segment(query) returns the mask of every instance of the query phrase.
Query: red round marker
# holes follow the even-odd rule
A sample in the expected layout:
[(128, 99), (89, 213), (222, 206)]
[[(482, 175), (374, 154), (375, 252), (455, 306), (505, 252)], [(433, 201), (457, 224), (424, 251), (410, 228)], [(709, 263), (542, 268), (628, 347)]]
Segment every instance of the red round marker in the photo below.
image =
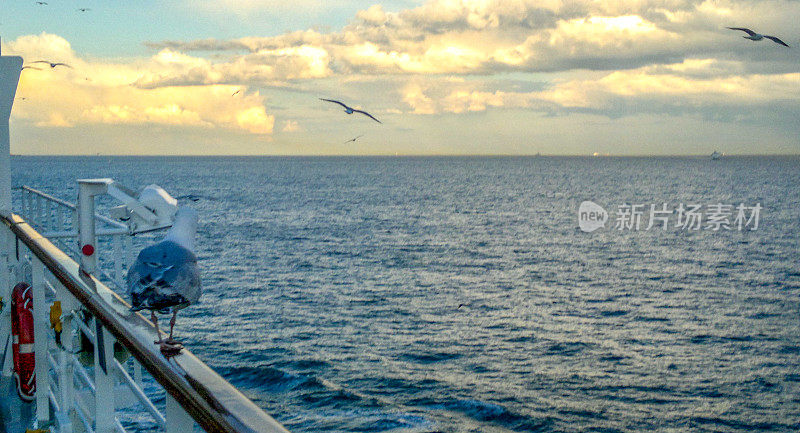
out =
[(91, 244), (87, 244), (83, 246), (81, 250), (84, 255), (86, 256), (90, 256), (94, 254), (94, 248)]

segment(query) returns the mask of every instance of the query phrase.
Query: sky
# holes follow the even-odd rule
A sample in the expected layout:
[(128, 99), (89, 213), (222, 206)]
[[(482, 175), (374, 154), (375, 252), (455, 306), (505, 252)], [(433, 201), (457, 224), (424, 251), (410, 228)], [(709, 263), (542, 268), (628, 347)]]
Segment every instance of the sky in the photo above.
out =
[[(793, 0), (407, 0), (386, 1), (175, 0), (123, 2), (92, 0), (0, 0), (0, 47), (3, 55), (18, 55), (35, 68), (23, 69), (11, 118), (12, 154), (194, 155), (708, 155), (714, 150), (728, 154), (800, 154), (800, 2)], [(790, 48), (765, 40), (755, 42), (742, 38), (746, 34), (725, 27), (745, 27), (782, 39)], [(373, 114), (381, 124), (357, 113), (348, 115), (340, 107), (319, 98), (337, 99)], [(38, 60), (67, 63), (73, 68), (51, 68)]]

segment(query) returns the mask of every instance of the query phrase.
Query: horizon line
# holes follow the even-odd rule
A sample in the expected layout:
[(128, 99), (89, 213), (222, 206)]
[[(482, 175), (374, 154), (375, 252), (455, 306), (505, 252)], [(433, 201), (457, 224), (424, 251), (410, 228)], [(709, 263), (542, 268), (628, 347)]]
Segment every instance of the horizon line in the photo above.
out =
[[(379, 154), (99, 154), (95, 153), (89, 154), (18, 154), (10, 153), (11, 157), (152, 157), (583, 157), (587, 158), (654, 157), (711, 157), (708, 153), (698, 154), (603, 154), (599, 155), (585, 154), (545, 154), (541, 153), (523, 154), (479, 154), (387, 154), (383, 153)], [(722, 157), (800, 157), (800, 152), (796, 153), (723, 154)]]

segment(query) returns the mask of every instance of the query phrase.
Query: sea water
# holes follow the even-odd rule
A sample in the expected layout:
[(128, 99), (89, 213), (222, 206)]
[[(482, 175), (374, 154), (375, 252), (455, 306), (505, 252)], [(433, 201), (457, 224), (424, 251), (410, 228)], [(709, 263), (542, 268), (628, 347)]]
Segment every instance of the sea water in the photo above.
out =
[[(197, 355), (293, 432), (457, 432), (798, 431), (800, 422), (800, 157), (653, 158), (493, 157), (13, 157), (13, 185), (29, 185), (74, 203), (77, 177), (111, 177), (134, 189), (157, 183), (199, 211), (198, 253), (205, 290), (200, 303), (180, 312), (175, 333)], [(589, 233), (580, 229), (578, 208), (589, 200), (607, 212), (605, 226)], [(687, 226), (684, 209), (699, 205), (700, 227)], [(728, 226), (706, 225), (719, 204)], [(651, 211), (665, 210), (661, 220), (648, 229)], [(740, 205), (745, 218), (736, 221)], [(642, 217), (637, 228), (631, 215)]]

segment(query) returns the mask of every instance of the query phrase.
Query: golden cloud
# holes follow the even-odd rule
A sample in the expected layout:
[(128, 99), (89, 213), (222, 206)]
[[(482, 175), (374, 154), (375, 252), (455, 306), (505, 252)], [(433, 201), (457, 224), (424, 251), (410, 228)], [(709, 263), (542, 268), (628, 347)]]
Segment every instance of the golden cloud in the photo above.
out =
[[(23, 36), (3, 47), (6, 53), (21, 55), (28, 61), (42, 59), (69, 63), (72, 69), (58, 67), (54, 69), (45, 66), (42, 70), (26, 69), (22, 72), (18, 92), (20, 99), (14, 106), (13, 118), (29, 120), (39, 126), (58, 127), (70, 127), (81, 124), (151, 124), (241, 130), (256, 134), (272, 134), (275, 116), (267, 114), (263, 104), (265, 99), (257, 92), (234, 98), (230, 95), (242, 86), (224, 85), (199, 85), (148, 89), (131, 86), (132, 82), (148, 80), (178, 71), (207, 71), (210, 62), (167, 49), (163, 50), (149, 60), (127, 63), (107, 63), (82, 59), (75, 54), (66, 40), (54, 35), (44, 33), (38, 36)], [(205, 77), (216, 72), (195, 72)]]
[(224, 83), (233, 80), (284, 80), (325, 77), (340, 74), (493, 74), (499, 71), (550, 72), (580, 69), (599, 70), (633, 69), (652, 64), (670, 64), (680, 59), (712, 53), (746, 52), (748, 46), (724, 30), (725, 26), (758, 15), (762, 22), (774, 24), (775, 32), (786, 27), (784, 17), (800, 18), (800, 4), (787, 0), (745, 2), (730, 0), (704, 0), (698, 3), (675, 0), (547, 0), (432, 0), (418, 7), (397, 12), (387, 12), (378, 4), (357, 12), (352, 23), (335, 32), (298, 31), (272, 37), (250, 37), (227, 41), (205, 40), (149, 44), (179, 50), (249, 50), (250, 54), (234, 55), (230, 61), (201, 67), (206, 73), (196, 77), (189, 67), (142, 85), (173, 85), (180, 82)]
[[(636, 107), (636, 111), (660, 110), (670, 107), (683, 109), (712, 110), (721, 108), (764, 106), (776, 101), (800, 103), (800, 71), (775, 74), (742, 73), (742, 63), (709, 59), (692, 59), (669, 65), (649, 66), (635, 69), (605, 73), (594, 78), (558, 79), (542, 91), (514, 91), (488, 90), (485, 82), (446, 79), (428, 80), (416, 78), (408, 82), (401, 90), (402, 100), (414, 114), (461, 113), (487, 110), (493, 108), (523, 108), (546, 111), (568, 111), (579, 109), (610, 113), (625, 105)], [(614, 115), (625, 114), (614, 111)]]

